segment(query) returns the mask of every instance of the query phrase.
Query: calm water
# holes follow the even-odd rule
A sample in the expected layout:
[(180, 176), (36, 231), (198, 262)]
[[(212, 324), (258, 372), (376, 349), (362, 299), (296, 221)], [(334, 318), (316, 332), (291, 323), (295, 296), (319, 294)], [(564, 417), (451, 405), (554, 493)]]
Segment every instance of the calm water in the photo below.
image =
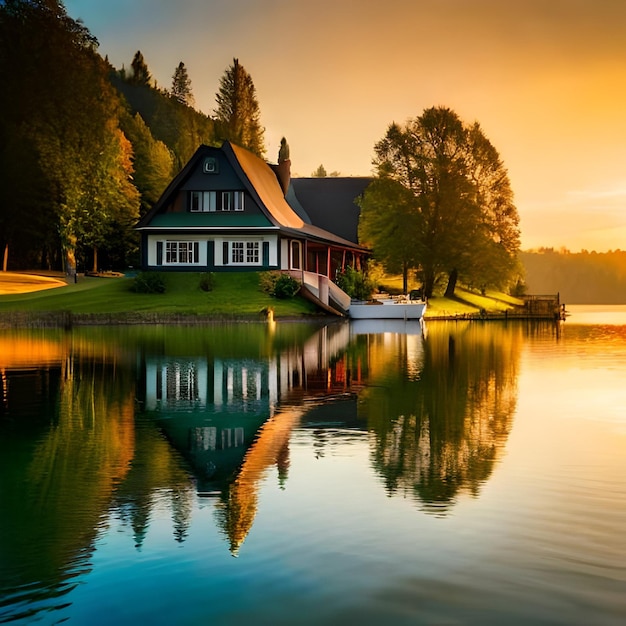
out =
[(524, 624), (605, 625), (626, 623), (626, 307), (570, 308), (572, 314), (564, 324), (434, 323), (384, 326), (341, 323), (323, 327), (300, 324), (78, 329), (74, 331), (0, 331), (0, 622), (54, 624)]

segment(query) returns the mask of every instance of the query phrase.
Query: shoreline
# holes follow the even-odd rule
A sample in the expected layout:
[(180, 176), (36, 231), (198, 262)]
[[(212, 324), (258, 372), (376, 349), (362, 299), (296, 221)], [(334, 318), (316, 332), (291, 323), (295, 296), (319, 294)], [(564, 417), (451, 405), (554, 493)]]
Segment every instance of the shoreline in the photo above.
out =
[[(109, 314), (105, 313), (74, 313), (67, 311), (39, 312), (24, 312), (13, 311), (0, 314), (0, 329), (29, 328), (60, 328), (68, 330), (74, 327), (97, 326), (176, 325), (196, 326), (226, 323), (275, 323), (280, 322), (333, 323), (350, 322), (350, 317), (339, 317), (322, 314), (307, 316), (303, 315), (268, 318), (267, 314), (247, 315), (224, 314), (220, 315), (203, 315), (172, 313), (147, 313), (133, 312)], [(494, 313), (480, 314), (467, 313), (447, 316), (438, 315), (422, 318), (425, 323), (434, 321), (505, 322), (532, 321), (557, 322), (563, 319), (556, 316), (533, 316), (526, 314), (498, 314)]]

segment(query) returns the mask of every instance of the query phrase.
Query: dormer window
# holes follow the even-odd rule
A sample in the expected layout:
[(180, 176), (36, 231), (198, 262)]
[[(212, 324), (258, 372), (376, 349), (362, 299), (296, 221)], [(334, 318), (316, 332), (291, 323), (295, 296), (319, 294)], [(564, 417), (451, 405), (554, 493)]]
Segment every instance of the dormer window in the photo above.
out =
[(203, 162), (203, 173), (208, 174), (215, 174), (219, 173), (219, 165), (217, 159), (213, 157), (206, 157)]

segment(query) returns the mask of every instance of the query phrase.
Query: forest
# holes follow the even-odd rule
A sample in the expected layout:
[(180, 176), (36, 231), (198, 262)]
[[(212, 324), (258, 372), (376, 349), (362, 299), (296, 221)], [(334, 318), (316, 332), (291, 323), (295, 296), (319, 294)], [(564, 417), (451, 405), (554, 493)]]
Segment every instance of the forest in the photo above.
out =
[[(258, 102), (253, 81), (236, 57), (221, 78), (212, 115), (196, 110), (191, 81), (183, 61), (172, 62), (172, 85), (157, 87), (143, 53), (138, 49), (128, 67), (115, 68), (98, 52), (98, 42), (83, 23), (70, 17), (59, 0), (0, 0), (0, 79), (4, 91), (0, 103), (0, 256), (3, 270), (50, 269), (76, 272), (126, 268), (138, 265), (138, 237), (132, 226), (154, 205), (169, 182), (201, 144), (218, 145), (228, 139), (264, 158), (265, 146)], [(362, 212), (361, 236), (394, 272), (422, 268), (424, 283), (433, 282), (436, 274), (447, 277), (450, 294), (457, 279), (474, 287), (503, 286), (512, 277), (530, 293), (559, 293), (565, 303), (626, 303), (626, 251), (574, 253), (549, 249), (519, 252), (518, 217), (504, 164), (477, 124), (467, 126), (449, 109), (434, 106), (402, 127), (393, 123), (375, 148), (376, 182), (360, 202)], [(438, 207), (446, 204), (448, 225), (438, 233), (442, 221)], [(416, 226), (407, 229), (408, 219), (418, 217)], [(326, 175), (322, 165), (314, 176)], [(398, 246), (400, 235), (407, 240)]]
[(583, 251), (576, 253), (565, 250), (556, 251), (550, 248), (544, 248), (536, 251), (525, 251), (520, 253), (520, 260), (525, 269), (527, 292), (533, 294), (560, 294), (561, 302), (568, 304), (626, 304), (626, 251), (618, 250), (602, 253)]
[(201, 144), (219, 145), (227, 138), (263, 157), (263, 131), (259, 121), (259, 109), (253, 81), (236, 58), (222, 76), (212, 117), (195, 109), (191, 81), (183, 61), (173, 65), (171, 88), (157, 87), (141, 51), (137, 51), (128, 68), (115, 69), (98, 51), (98, 42), (82, 22), (72, 19), (58, 0), (1, 0), (0, 5), (0, 81), (4, 88), (0, 104), (0, 247), (3, 269), (63, 269), (69, 274), (80, 270), (122, 269), (138, 262), (138, 237), (131, 227), (158, 199), (165, 187)]

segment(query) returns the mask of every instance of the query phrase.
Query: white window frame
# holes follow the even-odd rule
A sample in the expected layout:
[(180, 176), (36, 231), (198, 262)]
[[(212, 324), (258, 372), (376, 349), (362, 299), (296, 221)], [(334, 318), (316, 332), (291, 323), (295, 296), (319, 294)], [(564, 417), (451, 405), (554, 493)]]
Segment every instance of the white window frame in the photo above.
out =
[(244, 199), (245, 195), (243, 191), (233, 191), (233, 203), (234, 211), (244, 211)]
[(189, 199), (189, 208), (190, 212), (215, 212), (217, 203), (217, 191), (191, 191)]
[(244, 191), (223, 191), (221, 201), (221, 211), (227, 212), (234, 211), (244, 211)]
[(256, 265), (260, 265), (260, 246), (258, 241), (247, 241), (246, 244), (246, 264)]
[(198, 242), (188, 241), (167, 240), (164, 242), (163, 255), (163, 265), (191, 265), (199, 263), (199, 259), (194, 254), (194, 250), (199, 246)]
[(189, 191), (189, 212), (211, 212), (222, 211), (226, 212), (235, 211), (244, 211), (244, 201), (245, 195), (244, 191), (221, 191), (221, 202), (219, 208), (217, 203), (218, 195), (218, 191), (213, 190), (209, 191)]
[(239, 241), (235, 241), (230, 243), (229, 250), (230, 259), (230, 263), (234, 265), (243, 265), (245, 257), (244, 254), (245, 246), (245, 242)]
[(228, 241), (228, 260), (226, 264), (236, 266), (260, 266), (262, 263), (262, 242), (259, 240), (249, 241), (251, 240), (235, 240), (233, 241)]

